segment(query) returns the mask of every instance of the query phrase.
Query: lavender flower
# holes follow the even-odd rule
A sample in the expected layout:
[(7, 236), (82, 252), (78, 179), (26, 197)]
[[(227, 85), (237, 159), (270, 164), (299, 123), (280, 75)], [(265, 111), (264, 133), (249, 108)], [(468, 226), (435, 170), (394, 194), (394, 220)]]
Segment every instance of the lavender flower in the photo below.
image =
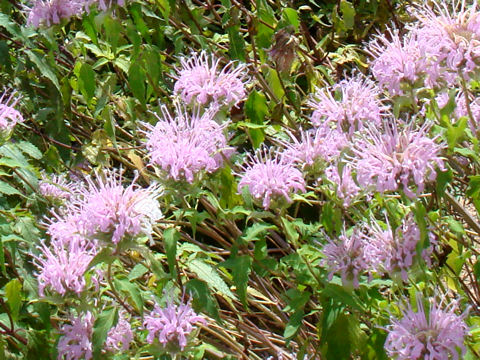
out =
[(198, 111), (190, 116), (177, 102), (176, 106), (177, 114), (175, 118), (171, 116), (166, 107), (162, 106), (162, 117), (156, 116), (159, 120), (155, 126), (144, 124), (146, 128), (147, 143), (146, 145), (150, 155), (150, 164), (159, 167), (175, 180), (184, 179), (190, 183), (194, 182), (196, 173), (203, 171), (210, 173), (215, 171), (222, 166), (224, 156), (229, 157), (233, 150), (228, 144), (224, 132), (226, 124), (220, 125), (213, 120), (215, 114), (214, 110), (206, 110), (201, 117)]
[(78, 207), (80, 220), (84, 224), (87, 237), (101, 239), (107, 238), (107, 242), (111, 242), (116, 245), (126, 237), (136, 237), (140, 235), (151, 236), (152, 226), (162, 216), (157, 199), (162, 191), (159, 186), (155, 184), (146, 189), (141, 188), (133, 181), (126, 189), (122, 184), (122, 175), (115, 171), (105, 171), (101, 174), (96, 172), (96, 180), (87, 177), (87, 187), (82, 190), (82, 197), (73, 204), (74, 210)]
[(82, 14), (85, 10), (85, 1), (79, 0), (36, 0), (32, 8), (30, 8), (27, 20), (27, 25), (38, 28), (42, 25), (49, 27), (55, 24), (59, 24), (64, 19), (69, 19), (70, 17)]
[(72, 324), (70, 325), (66, 324), (62, 326), (61, 332), (63, 336), (60, 339), (58, 343), (58, 360), (76, 360), (83, 359), (87, 360), (92, 359), (92, 345), (91, 336), (92, 338), (94, 320), (93, 315), (89, 312), (88, 312), (76, 318), (71, 319)]
[(397, 95), (403, 95), (402, 84), (408, 84), (413, 85), (420, 79), (426, 78), (427, 83), (433, 86), (438, 74), (428, 72), (433, 70), (428, 65), (427, 59), (421, 51), (418, 38), (416, 34), (412, 32), (400, 35), (398, 30), (390, 28), (386, 34), (377, 36), (368, 46), (369, 51), (373, 58), (373, 60), (370, 68), (380, 87), (385, 87), (392, 96)]
[(264, 147), (256, 151), (255, 155), (248, 154), (249, 162), (246, 166), (242, 166), (244, 172), (238, 185), (238, 190), (240, 194), (243, 188), (247, 187), (254, 198), (258, 200), (262, 200), (262, 205), (266, 210), (270, 207), (272, 199), (277, 200), (284, 199), (291, 204), (291, 201), (289, 194), (299, 190), (305, 192), (305, 182), (300, 171), (294, 167), (293, 162), (281, 153), (275, 153), (277, 149), (271, 148), (267, 149)]
[(398, 360), (414, 360), (418, 359), (427, 360), (440, 360), (459, 359), (459, 353), (463, 356), (465, 352), (464, 339), (467, 334), (468, 329), (464, 321), (466, 314), (457, 315), (457, 302), (452, 302), (445, 307), (446, 297), (438, 305), (435, 299), (431, 299), (430, 303), (426, 311), (420, 293), (417, 293), (417, 311), (415, 312), (409, 303), (407, 308), (402, 311), (402, 319), (391, 318), (392, 323), (387, 329), (389, 333), (385, 343), (385, 349), (390, 356)]
[(116, 325), (109, 330), (104, 348), (108, 351), (112, 352), (127, 351), (133, 339), (133, 334), (130, 323), (125, 319), (125, 312), (120, 312), (118, 321)]
[[(388, 223), (385, 231), (374, 221), (368, 229), (368, 235), (363, 235), (365, 246), (365, 255), (372, 267), (380, 274), (388, 273), (391, 277), (396, 277), (399, 273), (403, 281), (408, 281), (408, 270), (412, 268), (417, 257), (417, 245), (420, 240), (420, 231), (411, 214), (402, 221), (402, 226), (393, 231)], [(434, 237), (430, 235), (430, 246), (422, 251), (422, 257), (430, 266), (430, 256), (433, 250)]]
[[(314, 100), (308, 103), (314, 110), (311, 120), (315, 126), (319, 126), (325, 122), (336, 124), (338, 128), (342, 129), (351, 136), (354, 131), (362, 129), (365, 122), (379, 126), (382, 122), (382, 116), (386, 113), (386, 108), (379, 99), (380, 91), (372, 81), (359, 74), (348, 79), (343, 80), (339, 83), (325, 89), (319, 89), (314, 96)], [(341, 100), (336, 100), (331, 93), (338, 91), (341, 95)]]
[(311, 130), (300, 130), (301, 137), (299, 141), (293, 134), (289, 133), (290, 137), (294, 143), (280, 142), (286, 148), (284, 154), (285, 158), (290, 160), (298, 164), (304, 169), (308, 167), (312, 167), (319, 162), (329, 162), (339, 156), (342, 149), (347, 145), (348, 141), (344, 133), (335, 129), (331, 129), (328, 125), (323, 125)]
[(345, 207), (349, 206), (353, 198), (357, 196), (360, 191), (360, 189), (357, 185), (353, 179), (351, 172), (351, 168), (349, 164), (344, 164), (341, 178), (338, 172), (338, 164), (334, 164), (325, 169), (326, 178), (336, 185), (336, 193), (338, 198), (343, 200), (343, 204)]
[[(391, 128), (389, 124), (385, 124), (386, 130), (383, 134), (379, 128), (371, 126), (365, 132), (354, 144), (352, 150), (355, 156), (351, 161), (353, 168), (356, 172), (358, 184), (363, 187), (374, 185), (379, 192), (392, 191), (397, 190), (400, 184), (408, 197), (413, 198), (425, 189), (425, 179), (432, 181), (436, 178), (435, 164), (443, 171), (443, 161), (439, 155), (443, 146), (435, 143), (436, 138), (430, 139), (427, 135), (431, 126), (430, 122), (426, 123), (418, 130), (413, 130), (411, 124), (399, 133), (395, 122)], [(411, 191), (412, 182), (417, 186), (416, 192)]]
[(357, 288), (359, 287), (359, 277), (361, 273), (368, 269), (368, 265), (364, 251), (364, 246), (360, 230), (355, 228), (351, 236), (347, 236), (344, 230), (337, 240), (332, 240), (327, 237), (327, 243), (323, 248), (323, 252), (326, 258), (324, 263), (329, 269), (329, 279), (330, 281), (335, 273), (340, 273), (343, 285), (348, 288), (352, 287)]
[(18, 103), (20, 97), (15, 97), (15, 92), (12, 92), (8, 97), (6, 90), (0, 97), (0, 135), (4, 134), (8, 136), (16, 124), (24, 121), (23, 117), (20, 112), (15, 109), (15, 107)]
[(197, 315), (191, 307), (189, 303), (177, 306), (170, 300), (166, 308), (160, 308), (158, 304), (154, 304), (154, 309), (149, 314), (145, 316), (144, 326), (148, 331), (147, 340), (151, 345), (156, 337), (165, 348), (168, 345), (183, 350), (186, 346), (188, 341), (186, 337), (193, 331), (195, 323), (207, 324), (205, 320), (202, 316)]
[(231, 107), (236, 105), (246, 97), (245, 85), (246, 77), (246, 67), (243, 65), (234, 66), (234, 62), (230, 62), (219, 71), (220, 60), (203, 51), (198, 54), (192, 53), (189, 58), (182, 58), (177, 80), (174, 87), (174, 93), (180, 96), (185, 103), (190, 104), (207, 105), (221, 107)]
[(44, 174), (42, 174), (42, 179), (39, 183), (38, 189), (40, 194), (45, 197), (55, 201), (59, 201), (70, 200), (75, 190), (75, 185), (65, 180), (65, 176), (63, 174), (58, 176), (53, 174), (50, 179)]
[(84, 275), (91, 261), (95, 256), (97, 252), (93, 243), (77, 238), (73, 239), (67, 243), (62, 243), (58, 241), (53, 241), (49, 247), (42, 243), (40, 247), (41, 252), (40, 256), (35, 256), (35, 263), (40, 272), (37, 275), (39, 286), (39, 295), (44, 297), (44, 292), (47, 287), (63, 296), (69, 291), (79, 294), (84, 290), (86, 284)]
[(421, 49), (429, 59), (434, 67), (445, 70), (442, 74), (447, 83), (451, 84), (456, 78), (458, 74), (468, 79), (476, 68), (480, 63), (480, 12), (477, 11), (477, 3), (475, 0), (471, 6), (467, 6), (466, 0), (462, 0), (458, 2), (454, 1), (450, 10), (447, 3), (438, 1), (434, 2), (433, 8), (427, 5), (417, 9), (415, 15), (421, 24), (412, 30), (421, 39), (420, 46)]

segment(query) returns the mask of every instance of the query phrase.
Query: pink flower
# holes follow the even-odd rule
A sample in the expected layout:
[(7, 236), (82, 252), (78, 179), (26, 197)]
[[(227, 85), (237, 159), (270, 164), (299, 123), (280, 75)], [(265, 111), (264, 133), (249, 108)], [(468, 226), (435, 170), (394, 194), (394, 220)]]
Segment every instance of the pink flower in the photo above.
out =
[(433, 1), (433, 7), (427, 5), (417, 8), (414, 14), (421, 24), (412, 30), (421, 41), (420, 46), (421, 50), (433, 65), (443, 70), (443, 78), (450, 84), (454, 82), (459, 74), (469, 79), (480, 62), (480, 13), (477, 9), (477, 4), (475, 0), (472, 5), (468, 6), (465, 0), (453, 2), (451, 7), (446, 3), (438, 1)]
[(109, 241), (116, 245), (123, 239), (127, 237), (132, 238), (142, 235), (151, 237), (152, 225), (162, 216), (157, 199), (163, 191), (155, 183), (148, 188), (144, 189), (137, 185), (134, 180), (127, 188), (122, 185), (122, 176), (119, 172), (106, 170), (102, 173), (96, 173), (95, 179), (88, 177), (86, 188), (81, 191), (81, 197), (72, 204), (72, 212), (78, 211), (79, 222), (84, 224), (86, 235), (90, 238)]
[(430, 86), (434, 86), (438, 75), (428, 64), (427, 59), (421, 49), (417, 35), (412, 32), (400, 35), (398, 29), (389, 29), (386, 34), (377, 36), (368, 46), (368, 50), (373, 58), (371, 66), (371, 71), (378, 82), (380, 87), (385, 87), (392, 96), (397, 95), (403, 95), (402, 84), (415, 84), (418, 80), (422, 80), (426, 77), (427, 82)]
[(15, 125), (24, 121), (23, 117), (21, 113), (14, 108), (18, 103), (20, 99), (19, 97), (15, 97), (15, 92), (12, 92), (8, 97), (6, 90), (0, 97), (0, 133), (4, 132), (9, 133), (15, 126)]
[(238, 190), (240, 194), (243, 188), (247, 187), (253, 197), (257, 200), (262, 200), (262, 204), (265, 209), (269, 208), (272, 200), (284, 199), (291, 204), (290, 193), (298, 191), (305, 192), (305, 182), (300, 171), (294, 167), (293, 162), (281, 153), (279, 154), (276, 149), (263, 147), (255, 152), (254, 156), (248, 154), (249, 164), (242, 166), (244, 172), (238, 185)]
[[(362, 129), (364, 123), (369, 123), (378, 126), (382, 124), (382, 116), (384, 116), (387, 108), (382, 103), (380, 99), (380, 91), (372, 81), (360, 74), (357, 74), (330, 87), (317, 90), (313, 100), (308, 103), (314, 110), (311, 120), (314, 126), (320, 126), (325, 122), (335, 124), (338, 129), (342, 129), (351, 136), (354, 131)], [(332, 95), (337, 92), (340, 94), (338, 100)]]
[(192, 184), (197, 174), (203, 171), (211, 174), (223, 165), (223, 157), (229, 157), (234, 150), (228, 146), (224, 131), (227, 124), (219, 125), (214, 120), (215, 111), (209, 109), (200, 116), (198, 108), (191, 116), (176, 102), (176, 118), (172, 117), (164, 105), (162, 108), (162, 118), (157, 115), (158, 121), (155, 126), (144, 124), (147, 129), (145, 133), (147, 137), (147, 142), (146, 146), (150, 156), (150, 164), (158, 167), (175, 180), (184, 179)]
[(64, 175), (53, 175), (49, 178), (44, 174), (42, 174), (42, 179), (39, 183), (38, 190), (41, 195), (52, 200), (61, 201), (67, 200), (71, 199), (72, 195), (75, 190), (76, 185), (66, 180)]
[(188, 341), (187, 337), (194, 329), (196, 323), (206, 324), (205, 319), (201, 316), (197, 315), (188, 303), (177, 306), (170, 300), (166, 308), (160, 308), (158, 304), (154, 304), (154, 309), (144, 318), (144, 326), (148, 331), (147, 342), (153, 344), (155, 337), (164, 347), (168, 344), (179, 347), (182, 351), (186, 346)]
[(27, 20), (27, 24), (36, 28), (40, 27), (42, 25), (49, 27), (55, 24), (59, 24), (62, 19), (69, 19), (70, 17), (82, 14), (85, 10), (85, 1), (79, 0), (36, 0), (33, 6), (29, 11)]
[(246, 77), (246, 68), (243, 64), (235, 67), (233, 62), (228, 62), (219, 72), (220, 60), (202, 50), (199, 54), (192, 53), (189, 58), (182, 58), (177, 80), (174, 89), (175, 94), (180, 95), (183, 101), (188, 104), (207, 105), (218, 107), (231, 107), (236, 105), (246, 97), (245, 85)]
[(344, 133), (335, 129), (331, 129), (328, 125), (323, 125), (311, 130), (305, 130), (301, 129), (300, 134), (301, 137), (299, 141), (293, 134), (289, 133), (292, 143), (284, 142), (279, 142), (286, 148), (284, 154), (285, 158), (291, 160), (301, 166), (303, 169), (314, 166), (318, 161), (329, 162), (339, 156), (341, 151), (348, 143), (348, 141)]
[(70, 325), (66, 324), (62, 326), (61, 332), (63, 336), (60, 339), (58, 343), (58, 360), (78, 360), (82, 359), (87, 360), (92, 359), (92, 345), (91, 336), (92, 338), (94, 320), (93, 315), (89, 312), (74, 318), (71, 319), (72, 324)]
[(67, 243), (53, 240), (49, 247), (42, 243), (40, 247), (41, 252), (39, 256), (35, 256), (35, 263), (40, 272), (37, 275), (39, 286), (39, 295), (43, 297), (45, 289), (49, 288), (62, 296), (71, 291), (79, 295), (84, 289), (86, 284), (84, 275), (91, 261), (95, 256), (97, 252), (93, 242), (84, 241), (80, 238), (73, 238)]
[(108, 351), (113, 352), (127, 351), (133, 339), (133, 333), (129, 322), (125, 318), (125, 312), (120, 312), (118, 321), (116, 325), (109, 330), (104, 348)]
[[(384, 231), (375, 221), (368, 228), (368, 235), (363, 234), (365, 250), (365, 255), (372, 267), (380, 274), (387, 273), (393, 277), (400, 275), (403, 281), (408, 281), (408, 272), (416, 262), (417, 254), (417, 246), (421, 238), (419, 229), (414, 220), (411, 214), (403, 220), (401, 227), (393, 231), (387, 221), (387, 227)], [(429, 264), (435, 238), (430, 234), (430, 245), (421, 252), (423, 259)]]
[(429, 305), (426, 311), (420, 292), (417, 294), (416, 302), (417, 304), (417, 311), (415, 312), (410, 304), (402, 312), (403, 317), (401, 319), (391, 318), (391, 325), (387, 326), (388, 334), (385, 344), (385, 349), (390, 357), (400, 360), (440, 360), (459, 359), (459, 354), (464, 355), (465, 351), (464, 339), (467, 334), (468, 328), (464, 321), (466, 314), (458, 315), (455, 312), (458, 307), (455, 301), (445, 306), (447, 300), (445, 296), (439, 305), (435, 299), (430, 299)]
[[(351, 163), (356, 172), (357, 181), (360, 186), (365, 187), (372, 185), (380, 192), (395, 191), (401, 184), (403, 190), (408, 197), (413, 198), (424, 190), (425, 184), (425, 179), (432, 181), (436, 178), (435, 164), (443, 171), (443, 160), (439, 157), (443, 145), (435, 143), (435, 138), (431, 139), (427, 136), (431, 126), (430, 122), (426, 123), (418, 130), (413, 130), (411, 123), (402, 131), (398, 131), (396, 124), (390, 125), (385, 123), (385, 134), (378, 127), (370, 126), (358, 140), (354, 142), (352, 150), (355, 156), (351, 159)], [(416, 185), (416, 192), (411, 190), (412, 183)]]
[(328, 180), (335, 184), (336, 190), (336, 194), (338, 198), (343, 200), (343, 205), (347, 207), (350, 205), (352, 199), (356, 197), (360, 191), (360, 189), (355, 182), (352, 176), (351, 172), (351, 168), (349, 164), (345, 164), (344, 163), (341, 178), (338, 172), (338, 164), (333, 164), (324, 171)]
[(364, 251), (364, 246), (360, 230), (355, 228), (351, 236), (347, 236), (344, 230), (338, 239), (334, 240), (327, 238), (327, 243), (323, 248), (323, 252), (326, 258), (324, 264), (329, 268), (329, 279), (332, 280), (334, 273), (340, 273), (343, 285), (347, 287), (359, 288), (359, 276), (368, 269), (368, 263)]

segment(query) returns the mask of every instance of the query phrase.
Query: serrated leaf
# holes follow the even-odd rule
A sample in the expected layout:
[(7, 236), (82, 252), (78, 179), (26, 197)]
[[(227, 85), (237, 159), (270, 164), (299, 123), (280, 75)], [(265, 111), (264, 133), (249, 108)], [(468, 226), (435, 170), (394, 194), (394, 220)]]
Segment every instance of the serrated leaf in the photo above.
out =
[(83, 63), (81, 66), (79, 74), (78, 82), (80, 90), (88, 103), (89, 103), (95, 94), (96, 85), (95, 76), (95, 72), (89, 64)]
[(126, 294), (133, 302), (133, 304), (138, 312), (143, 315), (143, 303), (144, 305), (143, 299), (137, 285), (131, 282), (126, 278), (118, 279), (120, 278), (115, 278), (114, 281), (115, 287), (120, 291)]
[(7, 195), (22, 195), (22, 193), (20, 192), (15, 188), (7, 183), (0, 181), (0, 193)]
[(134, 280), (139, 278), (146, 274), (149, 271), (148, 268), (143, 265), (144, 264), (138, 263), (140, 264), (135, 265), (133, 269), (129, 272), (128, 276), (128, 280)]
[(303, 309), (299, 309), (301, 310), (296, 311), (290, 318), (285, 328), (283, 336), (287, 339), (290, 339), (294, 337), (300, 328), (302, 324), (304, 313)]
[(24, 153), (28, 155), (34, 159), (38, 160), (42, 158), (42, 153), (36, 146), (29, 142), (25, 141), (21, 141), (15, 145)]
[(354, 6), (349, 2), (342, 0), (340, 3), (340, 8), (342, 12), (343, 16), (343, 21), (345, 28), (349, 30), (353, 28), (355, 23), (354, 19), (356, 14)]
[[(245, 113), (251, 124), (246, 123), (245, 125), (250, 125), (248, 132), (252, 141), (252, 145), (256, 148), (264, 141), (265, 137), (264, 131), (262, 128), (267, 125), (265, 123), (265, 118), (268, 113), (268, 108), (265, 96), (257, 91), (253, 90), (250, 94), (245, 104)], [(256, 125), (260, 128), (255, 128)]]
[(237, 294), (238, 294), (241, 302), (246, 309), (248, 305), (247, 302), (247, 286), (251, 270), (252, 262), (252, 258), (246, 254), (242, 256), (238, 256), (234, 258), (230, 258), (222, 264), (225, 267), (232, 269), (233, 281), (236, 287)]
[(295, 30), (295, 31), (299, 31), (299, 19), (298, 14), (296, 10), (291, 8), (285, 8), (284, 7), (283, 12), (284, 17), (289, 24), (294, 26)]
[(225, 281), (223, 280), (214, 267), (198, 259), (194, 259), (188, 263), (188, 268), (198, 276), (202, 280), (206, 282), (209, 286), (211, 288), (215, 290), (221, 294), (226, 296), (232, 299), (236, 299), (235, 295), (231, 291)]
[(276, 229), (276, 226), (271, 224), (263, 223), (256, 223), (246, 229), (245, 234), (242, 238), (243, 240), (248, 241), (258, 240), (264, 238), (264, 236), (269, 229)]
[(128, 82), (131, 90), (134, 96), (145, 106), (145, 96), (146, 86), (145, 88), (146, 77), (144, 69), (135, 61), (130, 67), (128, 73)]
[(8, 305), (10, 309), (10, 314), (15, 322), (18, 318), (19, 313), (21, 306), (21, 295), (22, 285), (18, 279), (13, 279), (5, 285), (5, 292)]
[(103, 355), (101, 354), (108, 332), (114, 325), (118, 320), (118, 312), (117, 308), (111, 308), (106, 310), (105, 310), (99, 315), (95, 321), (93, 329), (92, 343), (93, 347), (93, 353), (94, 359), (102, 359)]
[(30, 59), (37, 67), (39, 71), (39, 75), (43, 76), (50, 80), (54, 85), (57, 89), (60, 94), (61, 94), (61, 89), (57, 76), (47, 63), (46, 63), (44, 59), (44, 55), (41, 56), (35, 52), (31, 50), (26, 50), (26, 53)]
[(198, 279), (190, 279), (185, 285), (186, 291), (192, 295), (193, 299), (193, 306), (195, 310), (199, 312), (204, 311), (220, 323), (222, 322), (218, 311), (218, 305), (215, 299), (211, 294), (211, 291), (209, 287), (205, 282)]

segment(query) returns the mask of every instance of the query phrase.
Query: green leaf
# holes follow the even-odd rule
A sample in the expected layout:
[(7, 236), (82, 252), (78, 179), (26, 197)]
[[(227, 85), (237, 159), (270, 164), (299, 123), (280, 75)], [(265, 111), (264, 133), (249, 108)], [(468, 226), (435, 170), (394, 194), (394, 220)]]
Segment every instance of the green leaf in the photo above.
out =
[(135, 306), (136, 311), (143, 315), (143, 307), (144, 303), (139, 289), (137, 285), (131, 282), (126, 278), (115, 278), (114, 283), (116, 288), (127, 295), (129, 299), (131, 299), (134, 306)]
[(296, 32), (300, 31), (299, 30), (299, 19), (298, 14), (296, 10), (291, 8), (284, 8), (283, 11), (283, 15), (285, 19), (289, 24), (294, 26)]
[(87, 63), (83, 63), (80, 68), (78, 82), (79, 87), (82, 94), (85, 98), (88, 104), (95, 94), (96, 85), (95, 78), (95, 73), (91, 66)]
[(165, 19), (167, 22), (170, 15), (170, 5), (168, 1), (169, 0), (157, 0), (157, 4), (159, 7), (161, 12)]
[(39, 71), (39, 75), (45, 77), (51, 81), (57, 89), (61, 95), (61, 90), (59, 82), (57, 77), (53, 70), (50, 67), (44, 60), (45, 56), (44, 54), (39, 54), (31, 50), (26, 50), (26, 53), (30, 59), (37, 67)]
[(245, 41), (242, 34), (244, 34), (240, 30), (240, 25), (235, 25), (228, 28), (228, 34), (230, 42), (230, 48), (229, 53), (232, 59), (236, 59), (240, 60), (244, 62), (245, 60)]
[(285, 328), (283, 336), (287, 339), (291, 339), (296, 335), (300, 328), (302, 324), (304, 313), (303, 309), (300, 309), (293, 313), (288, 322)]
[(128, 82), (131, 90), (134, 95), (144, 106), (146, 102), (145, 97), (146, 86), (145, 85), (146, 80), (146, 76), (144, 71), (142, 67), (135, 61), (129, 68), (128, 78)]
[(37, 160), (41, 159), (43, 155), (42, 154), (40, 150), (34, 145), (32, 143), (25, 141), (21, 141), (16, 144), (19, 149), (24, 153)]
[(10, 314), (15, 322), (18, 318), (19, 312), (21, 307), (22, 301), (21, 302), (22, 297), (21, 295), (22, 285), (18, 279), (13, 279), (5, 285), (5, 292), (8, 305), (10, 309)]
[(453, 125), (449, 125), (445, 133), (449, 147), (451, 151), (458, 143), (464, 135), (465, 134), (465, 130), (467, 126), (467, 119), (466, 117), (462, 117), (457, 123)]
[(104, 357), (101, 353), (102, 349), (103, 349), (108, 332), (114, 325), (118, 320), (118, 312), (117, 308), (111, 308), (103, 311), (97, 318), (94, 323), (92, 340), (93, 346), (93, 353), (94, 359), (103, 359)]
[(0, 182), (0, 193), (7, 195), (22, 195), (22, 193), (17, 190), (17, 189), (5, 182), (1, 181)]
[(186, 291), (192, 294), (193, 300), (193, 307), (197, 312), (204, 311), (220, 323), (222, 322), (218, 310), (218, 305), (215, 299), (211, 294), (211, 291), (209, 287), (205, 282), (198, 279), (190, 279), (185, 285)]
[[(261, 126), (261, 127), (265, 126), (265, 118), (268, 113), (268, 109), (266, 97), (262, 94), (254, 90), (250, 94), (245, 104), (245, 114), (252, 124), (253, 125)], [(264, 130), (261, 128), (249, 128), (248, 132), (254, 148), (258, 148), (260, 144), (264, 141), (265, 137)]]
[(176, 265), (177, 243), (180, 238), (180, 234), (176, 228), (168, 228), (163, 232), (164, 238), (164, 244), (170, 273), (173, 279), (177, 274)]
[(135, 265), (128, 275), (128, 280), (134, 280), (139, 278), (146, 274), (149, 271), (148, 268), (143, 265), (144, 264), (138, 263), (140, 264)]
[(228, 259), (222, 265), (227, 268), (232, 269), (233, 281), (236, 287), (237, 293), (241, 302), (246, 309), (248, 307), (247, 300), (247, 286), (251, 269), (252, 263), (252, 259), (249, 255), (244, 255)]
[(349, 2), (342, 0), (340, 3), (340, 8), (342, 12), (343, 16), (343, 22), (346, 29), (349, 30), (353, 29), (355, 23), (354, 19), (356, 14), (354, 6)]
[(233, 294), (228, 286), (218, 273), (216, 269), (212, 266), (198, 259), (194, 259), (188, 263), (188, 268), (197, 275), (200, 279), (204, 281), (208, 284), (210, 288), (215, 290), (221, 294), (231, 299), (236, 299), (235, 295)]
[(271, 229), (276, 229), (276, 226), (271, 224), (263, 223), (255, 223), (244, 231), (245, 235), (242, 236), (242, 239), (246, 241), (250, 241), (257, 240), (264, 238), (267, 231)]

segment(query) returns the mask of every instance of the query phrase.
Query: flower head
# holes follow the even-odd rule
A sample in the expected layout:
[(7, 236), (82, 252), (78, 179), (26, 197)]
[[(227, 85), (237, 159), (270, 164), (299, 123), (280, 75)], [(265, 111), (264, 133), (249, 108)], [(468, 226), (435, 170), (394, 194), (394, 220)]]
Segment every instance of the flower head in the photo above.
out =
[[(310, 101), (309, 104), (314, 110), (311, 120), (315, 126), (320, 126), (325, 122), (334, 124), (340, 129), (351, 135), (354, 131), (362, 129), (364, 123), (370, 123), (379, 126), (386, 111), (386, 107), (382, 104), (379, 98), (380, 92), (375, 83), (359, 74), (348, 79), (345, 79), (329, 88), (319, 89), (314, 96), (314, 100)], [(340, 92), (340, 99), (336, 100), (331, 93)]]
[(125, 312), (120, 312), (118, 321), (116, 325), (109, 330), (105, 344), (104, 348), (108, 351), (114, 352), (123, 351), (127, 351), (133, 339), (133, 334), (130, 323), (125, 319)]
[(171, 345), (175, 347), (179, 347), (181, 351), (186, 347), (188, 341), (187, 337), (193, 330), (196, 323), (206, 324), (205, 319), (201, 316), (197, 315), (192, 308), (189, 303), (183, 304), (176, 306), (171, 299), (165, 308), (160, 308), (158, 304), (154, 304), (154, 308), (144, 319), (144, 326), (148, 331), (147, 341), (151, 344), (156, 337), (163, 346)]
[(58, 360), (79, 360), (81, 359), (88, 360), (92, 358), (92, 337), (94, 320), (93, 315), (89, 312), (74, 318), (71, 319), (71, 325), (65, 324), (62, 327), (61, 332), (63, 336), (60, 339), (58, 343)]
[(198, 111), (190, 116), (177, 102), (176, 107), (177, 113), (174, 119), (165, 107), (161, 107), (163, 117), (156, 116), (159, 120), (155, 126), (145, 123), (147, 140), (146, 146), (150, 156), (150, 164), (158, 167), (175, 180), (184, 179), (190, 183), (194, 182), (196, 173), (203, 171), (210, 173), (215, 171), (222, 166), (224, 156), (229, 157), (233, 150), (228, 144), (224, 132), (226, 124), (220, 125), (213, 120), (215, 112), (211, 110), (206, 110), (201, 117)]
[(43, 242), (40, 247), (41, 254), (35, 257), (35, 263), (39, 271), (37, 275), (40, 296), (44, 296), (45, 289), (49, 288), (61, 295), (65, 295), (68, 292), (73, 292), (79, 295), (84, 289), (86, 284), (84, 275), (87, 270), (90, 263), (97, 253), (96, 249), (93, 243), (85, 241), (80, 238), (73, 238), (67, 243), (53, 240), (50, 246), (46, 246)]
[(325, 170), (326, 178), (336, 185), (336, 193), (338, 198), (343, 200), (343, 206), (349, 206), (352, 199), (356, 197), (360, 191), (360, 189), (355, 182), (352, 176), (350, 164), (344, 164), (341, 176), (338, 171), (338, 164), (332, 164)]
[(85, 11), (85, 1), (79, 0), (36, 0), (32, 8), (30, 8), (27, 20), (27, 24), (36, 28), (40, 27), (42, 25), (49, 27), (55, 24), (59, 24), (62, 19), (68, 19), (73, 16), (81, 14)]
[(23, 117), (20, 112), (15, 109), (15, 107), (18, 103), (20, 97), (16, 97), (14, 92), (8, 96), (6, 91), (0, 97), (0, 134), (5, 133), (8, 135), (17, 123), (20, 123), (24, 121)]
[(402, 312), (403, 317), (401, 319), (391, 318), (391, 325), (387, 326), (388, 334), (385, 344), (385, 348), (389, 356), (399, 360), (438, 360), (459, 359), (459, 354), (465, 354), (464, 338), (467, 335), (468, 329), (464, 321), (465, 314), (458, 315), (454, 312), (457, 310), (457, 302), (452, 302), (445, 307), (446, 297), (438, 305), (435, 299), (432, 298), (426, 311), (421, 295), (417, 292), (417, 312), (413, 310), (410, 304)]
[[(431, 124), (425, 123), (419, 130), (413, 130), (411, 125), (399, 132), (396, 125), (385, 124), (385, 134), (377, 127), (370, 126), (360, 138), (354, 144), (352, 150), (355, 156), (350, 160), (356, 172), (357, 180), (360, 186), (367, 187), (373, 184), (378, 192), (392, 191), (397, 190), (400, 184), (407, 196), (413, 198), (424, 190), (425, 180), (433, 181), (436, 177), (435, 164), (443, 170), (443, 161), (440, 157), (440, 152), (443, 146), (427, 136)], [(417, 188), (416, 193), (410, 188), (414, 183)]]
[(344, 133), (327, 125), (322, 125), (315, 129), (307, 130), (301, 130), (300, 135), (301, 137), (299, 141), (293, 134), (289, 133), (292, 143), (280, 142), (285, 148), (284, 155), (286, 159), (289, 159), (301, 166), (303, 169), (314, 166), (318, 161), (329, 162), (339, 156), (343, 148), (347, 145), (348, 141)]
[[(392, 276), (399, 274), (404, 281), (408, 281), (408, 272), (414, 264), (417, 257), (417, 245), (421, 239), (420, 234), (420, 230), (414, 221), (413, 216), (409, 215), (403, 221), (401, 226), (394, 231), (387, 222), (387, 227), (385, 230), (380, 227), (377, 222), (373, 222), (368, 229), (368, 235), (363, 235), (365, 242), (365, 255), (372, 267), (380, 274), (388, 273)], [(422, 258), (430, 265), (430, 256), (433, 250), (434, 237), (430, 235), (430, 243), (428, 247), (422, 251)]]
[(468, 79), (480, 63), (480, 13), (477, 9), (477, 2), (473, 1), (472, 5), (468, 6), (465, 0), (449, 2), (433, 1), (433, 7), (425, 5), (416, 9), (415, 14), (421, 24), (412, 30), (421, 38), (420, 47), (433, 66), (444, 70), (443, 76), (447, 83), (452, 83), (460, 73)]
[(243, 64), (235, 67), (233, 62), (230, 62), (219, 70), (221, 60), (203, 51), (198, 54), (192, 53), (189, 58), (182, 58), (177, 80), (174, 87), (174, 92), (179, 95), (185, 103), (206, 106), (229, 107), (234, 106), (244, 99), (246, 95), (245, 87), (246, 75), (246, 68)]
[(162, 216), (157, 199), (162, 193), (161, 189), (156, 183), (145, 189), (137, 185), (134, 180), (127, 188), (122, 185), (122, 175), (115, 171), (106, 171), (96, 174), (95, 180), (91, 177), (87, 177), (87, 185), (81, 192), (81, 196), (72, 206), (74, 211), (78, 208), (80, 220), (84, 225), (87, 237), (101, 239), (107, 238), (107, 242), (111, 241), (115, 246), (126, 237), (134, 238), (143, 234), (151, 238), (152, 225)]
[(238, 185), (238, 190), (241, 194), (242, 189), (247, 187), (254, 198), (258, 200), (262, 200), (262, 204), (265, 209), (269, 209), (272, 199), (285, 199), (288, 203), (292, 202), (289, 195), (293, 192), (300, 191), (305, 192), (305, 182), (300, 171), (296, 169), (292, 161), (287, 158), (283, 153), (277, 153), (275, 148), (271, 148), (267, 149), (264, 147), (256, 151), (255, 155), (248, 154), (249, 162), (243, 168), (244, 172)]
[(324, 263), (329, 268), (329, 279), (332, 280), (334, 273), (340, 273), (344, 286), (358, 288), (359, 284), (359, 276), (363, 272), (368, 269), (368, 264), (364, 252), (364, 247), (360, 231), (357, 227), (349, 237), (346, 234), (344, 230), (339, 238), (335, 240), (327, 239), (327, 243), (323, 248), (323, 252), (326, 258)]
[(411, 32), (400, 35), (398, 29), (389, 29), (386, 34), (377, 36), (368, 46), (369, 51), (373, 58), (371, 66), (371, 71), (378, 82), (380, 87), (385, 87), (391, 95), (403, 95), (402, 84), (407, 83), (412, 85), (425, 77), (428, 84), (434, 85), (438, 74), (434, 73), (432, 68), (427, 66), (428, 62), (424, 55), (421, 51), (418, 38), (416, 34)]
[(60, 201), (69, 200), (71, 199), (75, 191), (76, 185), (66, 180), (64, 175), (53, 175), (49, 178), (44, 174), (42, 174), (42, 179), (39, 184), (38, 190), (41, 195), (52, 200)]

